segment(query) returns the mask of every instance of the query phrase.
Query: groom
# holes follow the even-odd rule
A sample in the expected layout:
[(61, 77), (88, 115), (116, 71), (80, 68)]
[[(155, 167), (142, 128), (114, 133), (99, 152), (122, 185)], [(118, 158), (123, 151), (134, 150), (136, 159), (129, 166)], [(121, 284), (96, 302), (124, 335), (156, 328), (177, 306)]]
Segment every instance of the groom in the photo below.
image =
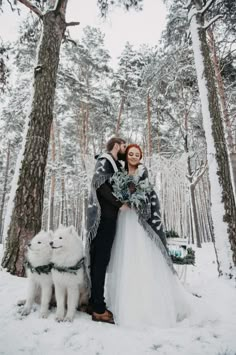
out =
[(119, 209), (122, 210), (128, 208), (116, 199), (112, 193), (112, 187), (109, 180), (115, 172), (120, 171), (122, 166), (119, 160), (124, 160), (126, 147), (126, 143), (123, 139), (114, 137), (107, 142), (107, 152), (98, 157), (93, 178), (87, 217), (87, 223), (88, 241), (90, 245), (90, 267), (91, 289), (91, 294), (90, 303), (92, 316), (92, 320), (114, 324), (113, 314), (106, 307), (104, 296), (104, 288), (106, 272), (109, 261), (113, 242), (115, 235), (117, 218)]

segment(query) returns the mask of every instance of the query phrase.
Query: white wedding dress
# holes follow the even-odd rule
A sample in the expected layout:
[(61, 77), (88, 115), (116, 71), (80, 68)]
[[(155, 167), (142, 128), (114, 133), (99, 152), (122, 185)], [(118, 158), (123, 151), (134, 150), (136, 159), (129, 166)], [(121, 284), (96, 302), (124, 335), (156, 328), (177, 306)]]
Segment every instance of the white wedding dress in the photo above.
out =
[(179, 280), (176, 274), (173, 273), (155, 242), (151, 240), (144, 229), (138, 221), (138, 216), (135, 211), (130, 209), (130, 210), (119, 212), (117, 224), (117, 231), (113, 245), (106, 280), (106, 296), (108, 308), (112, 310), (116, 324), (124, 326), (141, 326), (150, 325), (157, 326), (162, 328), (175, 326), (176, 322), (181, 320), (188, 316), (190, 312), (190, 308), (188, 300), (188, 295)]

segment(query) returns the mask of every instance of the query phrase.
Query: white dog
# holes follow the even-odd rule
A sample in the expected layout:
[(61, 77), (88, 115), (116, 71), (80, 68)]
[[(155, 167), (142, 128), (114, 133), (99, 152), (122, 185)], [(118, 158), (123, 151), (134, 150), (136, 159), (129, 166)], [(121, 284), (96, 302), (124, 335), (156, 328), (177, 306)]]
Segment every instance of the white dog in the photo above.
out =
[(28, 315), (32, 308), (33, 303), (38, 302), (39, 296), (40, 298), (41, 307), (40, 311), (41, 317), (46, 318), (48, 315), (49, 304), (51, 299), (53, 282), (52, 281), (51, 264), (52, 250), (50, 244), (53, 234), (50, 232), (40, 231), (28, 244), (27, 248), (26, 259), (26, 270), (28, 278), (28, 292), (26, 301), (24, 307), (22, 311), (22, 315)]
[[(73, 226), (69, 227), (59, 227), (54, 234), (54, 238), (51, 244), (53, 250), (52, 259), (53, 266), (52, 271), (53, 282), (55, 287), (55, 293), (57, 306), (56, 317), (56, 321), (72, 321), (74, 317), (78, 305), (85, 304), (88, 302), (88, 290), (86, 286), (87, 279), (84, 264), (84, 256), (82, 240), (79, 237)], [(67, 312), (65, 317), (65, 302), (67, 306)]]

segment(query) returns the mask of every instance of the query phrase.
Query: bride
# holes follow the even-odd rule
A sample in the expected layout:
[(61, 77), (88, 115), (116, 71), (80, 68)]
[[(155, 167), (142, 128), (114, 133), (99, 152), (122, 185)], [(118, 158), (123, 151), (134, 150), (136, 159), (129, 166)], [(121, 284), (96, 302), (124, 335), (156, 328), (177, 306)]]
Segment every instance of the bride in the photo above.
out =
[[(162, 327), (170, 327), (175, 325), (177, 321), (184, 319), (189, 313), (189, 306), (186, 293), (178, 278), (167, 250), (165, 236), (163, 232), (160, 216), (159, 200), (153, 189), (152, 192), (148, 193), (149, 199), (145, 206), (145, 211), (138, 213), (132, 208), (119, 212), (116, 234), (112, 249), (110, 262), (107, 275), (106, 284), (107, 299), (109, 307), (113, 311), (115, 324), (129, 326), (152, 325)], [(147, 170), (140, 162), (142, 158), (142, 152), (140, 147), (135, 144), (127, 146), (126, 155), (126, 168), (129, 175), (133, 175), (140, 180), (148, 179)]]

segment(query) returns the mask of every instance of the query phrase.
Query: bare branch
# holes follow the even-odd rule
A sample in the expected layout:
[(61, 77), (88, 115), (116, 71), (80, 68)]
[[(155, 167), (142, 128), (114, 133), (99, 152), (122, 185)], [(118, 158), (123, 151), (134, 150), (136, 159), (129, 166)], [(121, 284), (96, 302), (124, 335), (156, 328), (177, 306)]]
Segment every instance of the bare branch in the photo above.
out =
[(202, 28), (206, 30), (214, 23), (220, 18), (221, 18), (225, 17), (222, 15), (218, 15), (213, 18), (202, 27)]
[(12, 11), (16, 11), (15, 10), (12, 5), (10, 1), (11, 0), (7, 0), (7, 1), (10, 6)]
[(198, 10), (198, 13), (205, 14), (205, 13), (211, 6), (216, 0), (210, 0), (207, 2), (206, 3), (204, 7), (203, 6), (201, 10)]
[(202, 165), (201, 169), (202, 169), (201, 171), (196, 178), (196, 180), (191, 184), (193, 188), (195, 188), (197, 184), (204, 174), (207, 169), (208, 165), (207, 160), (204, 165)]
[(66, 27), (73, 26), (81, 25), (80, 24), (80, 22), (68, 22), (70, 23), (66, 23)]
[(190, 8), (192, 4), (192, 0), (188, 0), (187, 4), (182, 7), (185, 9), (189, 9)]
[(27, 7), (33, 12), (41, 19), (43, 18), (43, 14), (38, 7), (34, 5), (28, 0), (18, 0), (19, 2), (23, 4)]
[(66, 41), (71, 42), (74, 46), (78, 46), (77, 45), (76, 41), (73, 40), (69, 38), (67, 38)]
[(76, 40), (75, 42), (72, 38), (71, 40), (69, 32), (68, 30), (68, 34), (64, 34), (63, 38), (63, 42), (70, 42), (74, 44), (74, 46), (77, 46)]

